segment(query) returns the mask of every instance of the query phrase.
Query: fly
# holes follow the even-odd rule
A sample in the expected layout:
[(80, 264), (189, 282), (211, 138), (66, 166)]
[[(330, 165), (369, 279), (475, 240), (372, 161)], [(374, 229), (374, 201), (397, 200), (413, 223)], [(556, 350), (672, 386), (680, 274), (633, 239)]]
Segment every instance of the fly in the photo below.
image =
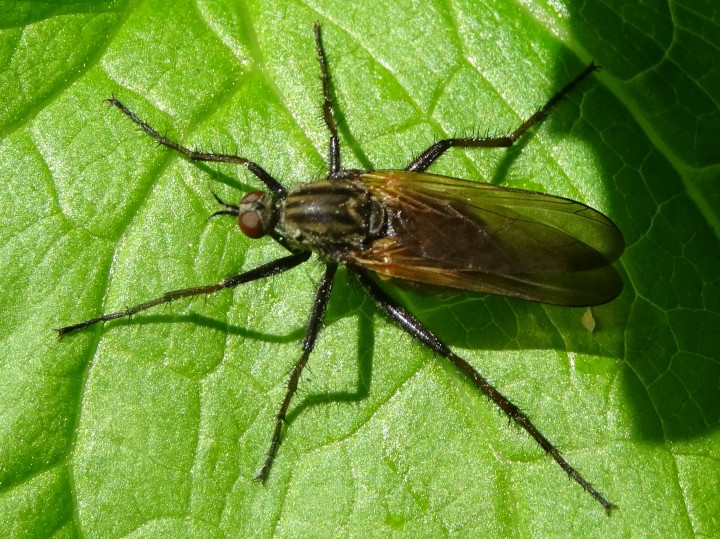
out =
[(451, 147), (490, 148), (510, 147), (531, 127), (543, 119), (558, 102), (599, 67), (591, 63), (512, 133), (506, 136), (450, 138), (433, 143), (403, 170), (366, 171), (342, 168), (338, 131), (332, 104), (332, 90), (319, 24), (314, 25), (314, 37), (322, 84), (322, 114), (329, 133), (328, 173), (323, 180), (287, 189), (259, 165), (242, 156), (197, 152), (166, 138), (114, 97), (108, 100), (158, 143), (184, 154), (192, 160), (242, 164), (265, 185), (268, 191), (251, 191), (234, 205), (215, 197), (222, 208), (213, 215), (233, 215), (241, 231), (250, 238), (271, 237), (288, 251), (288, 255), (214, 284), (176, 290), (123, 310), (57, 329), (58, 337), (95, 324), (131, 316), (143, 310), (182, 298), (208, 294), (283, 273), (307, 261), (314, 252), (325, 264), (325, 271), (317, 290), (300, 357), (291, 370), (285, 396), (274, 421), (274, 429), (264, 463), (255, 479), (265, 483), (279, 446), (282, 425), (321, 328), (338, 266), (342, 264), (389, 319), (436, 354), (448, 360), (511, 419), (521, 426), (564, 471), (609, 512), (615, 507), (572, 466), (519, 408), (492, 386), (474, 367), (457, 355), (428, 328), (383, 291), (375, 279), (398, 279), (564, 306), (591, 306), (609, 302), (622, 291), (623, 281), (611, 264), (624, 252), (622, 233), (609, 218), (584, 204), (561, 197), (429, 174), (425, 171)]

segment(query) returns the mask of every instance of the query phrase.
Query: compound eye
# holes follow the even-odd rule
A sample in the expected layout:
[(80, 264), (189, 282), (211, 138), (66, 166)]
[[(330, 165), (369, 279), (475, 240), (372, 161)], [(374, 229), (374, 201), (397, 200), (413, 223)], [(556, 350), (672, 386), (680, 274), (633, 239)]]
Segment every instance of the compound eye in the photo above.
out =
[(264, 204), (260, 200), (263, 196), (262, 191), (252, 191), (245, 195), (241, 200), (239, 205), (238, 220), (238, 226), (245, 235), (253, 239), (258, 239), (265, 235), (266, 231), (266, 224), (263, 220), (264, 209)]

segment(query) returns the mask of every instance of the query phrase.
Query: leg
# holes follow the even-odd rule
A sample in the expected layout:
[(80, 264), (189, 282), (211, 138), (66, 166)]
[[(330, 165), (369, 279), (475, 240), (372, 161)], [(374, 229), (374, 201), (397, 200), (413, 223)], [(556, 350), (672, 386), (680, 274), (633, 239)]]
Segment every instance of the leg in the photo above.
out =
[(591, 63), (576, 77), (559, 91), (541, 108), (537, 111), (512, 133), (505, 136), (474, 138), (453, 138), (441, 140), (433, 144), (404, 169), (413, 172), (423, 172), (447, 150), (451, 147), (483, 147), (487, 148), (494, 147), (509, 147), (531, 127), (543, 119), (557, 103), (578, 85), (584, 79), (592, 73), (600, 69), (596, 64)]
[(145, 132), (150, 136), (158, 143), (182, 153), (191, 159), (197, 161), (223, 162), (240, 164), (244, 166), (264, 183), (268, 189), (281, 199), (285, 198), (287, 193), (286, 189), (266, 171), (257, 164), (245, 158), (239, 156), (223, 154), (205, 153), (191, 150), (165, 137), (141, 119), (133, 112), (117, 99), (114, 96), (105, 101), (118, 108)]
[(334, 113), (332, 108), (331, 89), (331, 85), (324, 48), (322, 42), (320, 23), (314, 23), (314, 32), (316, 44), (316, 51), (321, 70), (321, 74), (323, 95), (323, 104), (322, 108), (324, 121), (330, 132), (329, 151), (329, 175), (333, 175), (340, 170), (340, 152), (338, 132), (334, 117)]
[(182, 298), (213, 293), (223, 289), (230, 288), (259, 279), (269, 277), (286, 271), (308, 260), (310, 252), (303, 252), (281, 258), (239, 275), (226, 279), (220, 283), (198, 287), (176, 290), (168, 292), (159, 297), (118, 312), (107, 314), (72, 325), (55, 329), (58, 339), (68, 333), (96, 324), (120, 318), (128, 317), (152, 307), (170, 302)]
[(275, 420), (275, 427), (265, 461), (260, 471), (256, 476), (254, 480), (265, 482), (267, 478), (279, 445), (281, 430), (292, 398), (296, 392), (300, 377), (308, 361), (324, 318), (328, 301), (332, 290), (334, 276), (337, 268), (337, 264), (327, 264), (325, 274), (317, 291), (309, 323), (303, 343), (303, 351), (300, 358), (293, 367), (288, 382), (287, 391)]
[(569, 464), (554, 446), (517, 407), (498, 391), (467, 362), (455, 354), (426, 327), (411, 314), (392, 300), (363, 272), (355, 270), (359, 281), (381, 310), (394, 322), (412, 336), (434, 352), (453, 363), (457, 369), (469, 378), (477, 388), (497, 405), (509, 418), (517, 423), (531, 435), (535, 440), (560, 466), (563, 470), (609, 512), (616, 507), (602, 495)]

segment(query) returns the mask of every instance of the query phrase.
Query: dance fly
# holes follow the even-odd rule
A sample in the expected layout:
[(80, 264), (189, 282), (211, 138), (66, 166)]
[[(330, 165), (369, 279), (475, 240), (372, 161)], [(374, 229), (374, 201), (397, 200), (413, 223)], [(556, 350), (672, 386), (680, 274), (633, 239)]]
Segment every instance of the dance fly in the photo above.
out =
[(215, 196), (222, 208), (213, 215), (232, 215), (243, 234), (254, 239), (269, 236), (288, 251), (288, 255), (214, 284), (176, 290), (124, 310), (56, 329), (59, 336), (109, 320), (128, 317), (144, 310), (182, 298), (212, 293), (282, 273), (304, 263), (314, 254), (326, 265), (315, 297), (299, 360), (291, 370), (284, 399), (277, 414), (265, 461), (255, 479), (266, 481), (280, 442), (282, 425), (321, 328), (337, 267), (342, 264), (389, 319), (436, 354), (448, 360), (507, 415), (529, 433), (560, 467), (609, 512), (615, 506), (590, 484), (516, 406), (491, 385), (473, 366), (458, 356), (428, 328), (377, 285), (378, 279), (403, 280), (563, 306), (591, 306), (609, 302), (621, 292), (623, 282), (612, 264), (625, 249), (622, 234), (609, 218), (584, 204), (561, 197), (431, 174), (426, 170), (450, 148), (507, 148), (549, 113), (557, 103), (599, 67), (591, 63), (512, 133), (506, 136), (450, 138), (435, 142), (402, 170), (358, 170), (342, 168), (339, 136), (333, 108), (333, 94), (319, 24), (313, 26), (322, 84), (322, 114), (329, 133), (328, 172), (324, 179), (288, 189), (255, 162), (241, 156), (194, 151), (164, 137), (113, 96), (109, 101), (153, 139), (193, 160), (242, 164), (268, 189), (246, 193), (238, 204), (227, 203)]

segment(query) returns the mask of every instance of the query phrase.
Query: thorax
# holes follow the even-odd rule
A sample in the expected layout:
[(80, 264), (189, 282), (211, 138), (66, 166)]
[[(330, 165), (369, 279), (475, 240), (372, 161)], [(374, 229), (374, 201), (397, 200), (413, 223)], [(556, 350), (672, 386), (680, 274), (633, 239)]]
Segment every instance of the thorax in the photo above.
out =
[(335, 179), (299, 185), (291, 190), (281, 206), (278, 227), (281, 234), (298, 247), (315, 251), (328, 258), (337, 262), (342, 261), (351, 249), (360, 249), (369, 242), (381, 236), (385, 225), (385, 212), (382, 204), (371, 195), (361, 182), (350, 179)]

